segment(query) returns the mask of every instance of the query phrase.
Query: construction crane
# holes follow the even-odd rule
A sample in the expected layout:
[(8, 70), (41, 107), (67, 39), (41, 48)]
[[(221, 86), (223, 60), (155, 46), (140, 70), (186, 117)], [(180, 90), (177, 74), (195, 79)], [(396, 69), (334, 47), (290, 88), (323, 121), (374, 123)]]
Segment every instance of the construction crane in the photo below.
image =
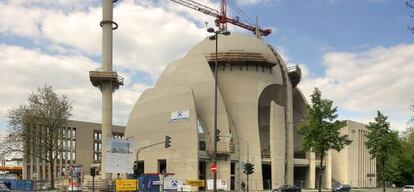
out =
[(230, 23), (253, 32), (254, 34), (260, 33), (260, 35), (265, 36), (271, 34), (271, 29), (261, 29), (256, 26), (250, 24), (242, 23), (237, 16), (235, 19), (227, 16), (227, 4), (226, 0), (221, 0), (221, 11), (211, 8), (205, 5), (199, 3), (193, 0), (171, 0), (171, 1), (184, 6), (203, 13), (212, 16), (216, 18), (216, 25), (222, 30), (227, 30), (227, 23)]

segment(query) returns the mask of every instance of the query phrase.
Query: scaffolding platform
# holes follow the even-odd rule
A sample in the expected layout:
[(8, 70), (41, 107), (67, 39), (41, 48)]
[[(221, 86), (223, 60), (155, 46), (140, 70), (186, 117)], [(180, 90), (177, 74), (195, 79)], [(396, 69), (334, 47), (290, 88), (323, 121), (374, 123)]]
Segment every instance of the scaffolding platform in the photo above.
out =
[(293, 66), (289, 66), (288, 69), (288, 74), (292, 84), (293, 89), (295, 87), (296, 87), (301, 80), (302, 78), (301, 70), (299, 66), (297, 65)]
[[(221, 52), (217, 53), (217, 61), (221, 63), (224, 62), (227, 64), (231, 64), (233, 63), (237, 64), (243, 62), (243, 63), (248, 62), (256, 64), (268, 65), (268, 66), (272, 67), (276, 66), (277, 62), (271, 55), (264, 55), (260, 53), (246, 52), (240, 52), (233, 51), (229, 52)], [(212, 53), (205, 55), (205, 59), (206, 58), (208, 62), (215, 62), (216, 60), (216, 53)]]
[(124, 79), (115, 72), (111, 71), (106, 71), (97, 70), (93, 71), (89, 71), (89, 75), (92, 85), (101, 89), (102, 85), (102, 83), (111, 82), (112, 82), (112, 88), (113, 90), (117, 90), (120, 86), (124, 85)]

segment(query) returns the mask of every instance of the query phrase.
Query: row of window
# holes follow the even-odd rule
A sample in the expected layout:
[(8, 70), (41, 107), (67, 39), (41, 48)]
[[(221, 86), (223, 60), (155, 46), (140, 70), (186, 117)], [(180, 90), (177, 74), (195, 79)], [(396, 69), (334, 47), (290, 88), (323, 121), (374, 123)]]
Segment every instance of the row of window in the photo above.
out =
[[(101, 157), (102, 145), (101, 141), (102, 139), (102, 134), (101, 130), (94, 130), (93, 135), (93, 161), (96, 162), (97, 162), (101, 161)], [(114, 139), (120, 139), (124, 138), (124, 134), (123, 133), (115, 132), (112, 134)]]
[(63, 133), (64, 137), (69, 138), (76, 138), (76, 128), (72, 127), (67, 127), (69, 128), (65, 128), (63, 131)]
[[(94, 130), (93, 137), (94, 140), (102, 140), (102, 134), (100, 130)], [(113, 138), (118, 139), (124, 138), (124, 134), (122, 133), (115, 132), (111, 135), (113, 135)]]

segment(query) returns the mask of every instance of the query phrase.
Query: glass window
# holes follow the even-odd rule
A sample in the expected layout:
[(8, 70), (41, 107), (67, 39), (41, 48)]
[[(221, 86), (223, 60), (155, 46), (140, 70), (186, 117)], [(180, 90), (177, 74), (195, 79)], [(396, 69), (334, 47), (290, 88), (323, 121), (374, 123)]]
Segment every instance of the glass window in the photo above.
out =
[(203, 124), (201, 120), (198, 119), (197, 122), (197, 129), (199, 134), (204, 134), (205, 132), (204, 124)]
[(76, 138), (76, 128), (73, 128), (72, 131), (72, 137), (75, 138)]
[(199, 141), (199, 150), (202, 151), (206, 151), (206, 142), (204, 141)]

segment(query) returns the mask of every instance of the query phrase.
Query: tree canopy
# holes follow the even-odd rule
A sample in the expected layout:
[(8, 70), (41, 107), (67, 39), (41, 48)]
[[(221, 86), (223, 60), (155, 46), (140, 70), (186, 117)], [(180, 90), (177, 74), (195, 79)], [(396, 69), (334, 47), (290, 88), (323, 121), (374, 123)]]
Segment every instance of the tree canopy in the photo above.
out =
[(337, 107), (333, 107), (333, 101), (326, 99), (321, 98), (321, 93), (319, 89), (315, 88), (313, 93), (311, 96), (311, 105), (307, 105), (306, 115), (304, 124), (300, 127), (298, 133), (303, 135), (303, 150), (310, 152), (315, 152), (317, 156), (319, 156), (321, 160), (320, 165), (321, 170), (319, 176), (319, 181), (318, 190), (321, 191), (321, 187), (323, 164), (324, 157), (326, 156), (328, 150), (333, 149), (339, 151), (343, 149), (345, 145), (349, 145), (351, 141), (348, 137), (348, 135), (340, 135), (340, 129), (345, 126), (345, 122), (343, 121), (336, 120), (338, 116), (337, 113)]
[(369, 123), (367, 127), (369, 131), (366, 135), (367, 139), (365, 143), (372, 158), (376, 158), (377, 162), (377, 178), (382, 184), (385, 192), (385, 183), (388, 181), (392, 181), (399, 176), (398, 169), (398, 154), (400, 154), (401, 146), (399, 141), (398, 132), (390, 130), (390, 124), (387, 120), (387, 117), (383, 115), (379, 110), (374, 120), (374, 121)]
[(32, 156), (50, 164), (51, 180), (51, 187), (54, 188), (54, 169), (53, 171), (55, 161), (61, 153), (63, 149), (62, 134), (62, 129), (66, 127), (67, 121), (71, 114), (72, 105), (71, 104), (66, 96), (58, 96), (53, 90), (51, 86), (45, 86), (37, 89), (29, 95), (27, 104), (23, 104), (13, 109), (8, 112), (8, 135), (2, 145), (6, 150), (7, 153), (20, 153), (25, 158)]
[(326, 99), (321, 99), (321, 93), (319, 89), (316, 88), (311, 96), (311, 105), (307, 105), (307, 113), (305, 123), (300, 127), (298, 132), (304, 137), (303, 146), (303, 150), (313, 152), (320, 155), (326, 155), (327, 150), (333, 149), (339, 151), (343, 149), (345, 145), (349, 145), (351, 142), (348, 137), (348, 135), (340, 135), (340, 129), (345, 126), (345, 122), (343, 121), (336, 120), (337, 116), (337, 107), (333, 107), (333, 101)]
[[(414, 10), (414, 0), (406, 0), (405, 4), (406, 4), (407, 7)], [(414, 26), (408, 26), (409, 30), (414, 33)], [(414, 11), (411, 16), (414, 17)]]

